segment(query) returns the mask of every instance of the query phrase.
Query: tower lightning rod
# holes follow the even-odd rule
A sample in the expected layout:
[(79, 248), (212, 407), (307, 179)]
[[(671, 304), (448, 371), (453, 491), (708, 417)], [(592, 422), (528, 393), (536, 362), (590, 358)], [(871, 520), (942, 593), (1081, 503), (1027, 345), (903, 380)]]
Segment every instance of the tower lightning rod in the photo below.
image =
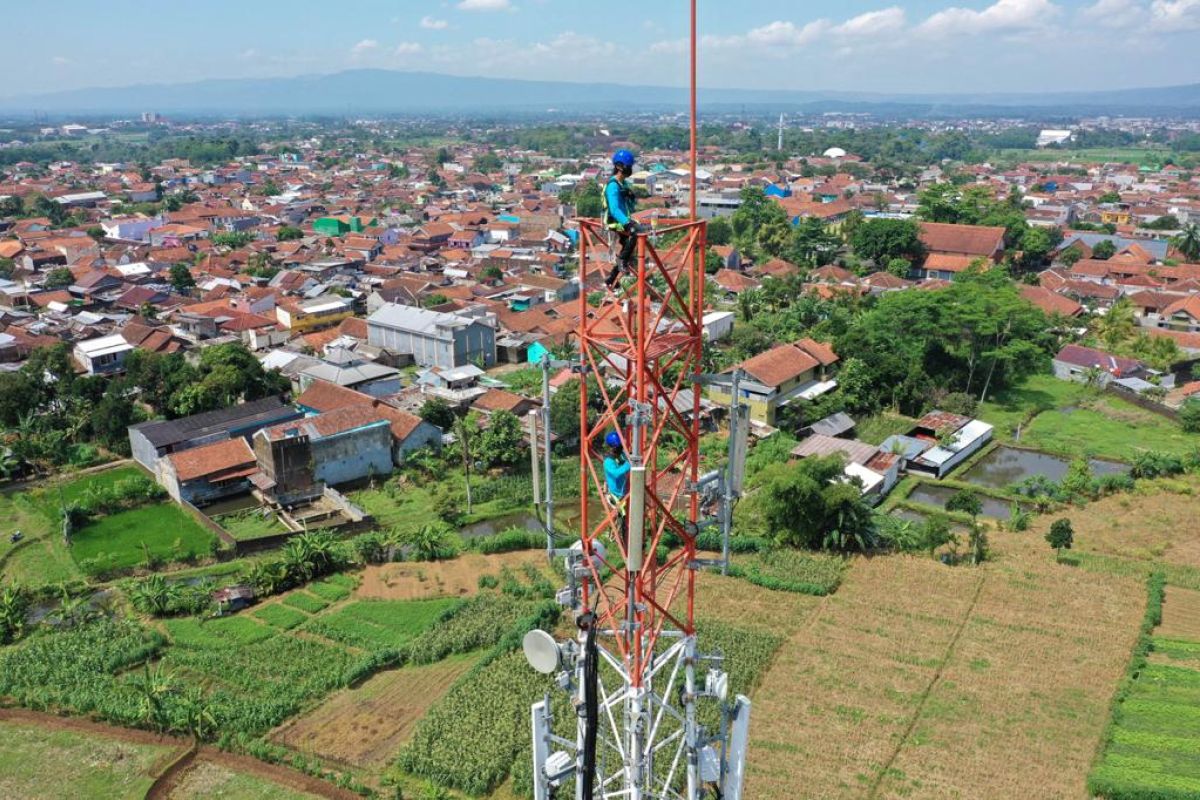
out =
[(691, 165), (689, 203), (689, 219), (694, 222), (697, 218), (697, 166), (698, 151), (697, 128), (697, 0), (691, 0), (690, 5), (690, 155)]

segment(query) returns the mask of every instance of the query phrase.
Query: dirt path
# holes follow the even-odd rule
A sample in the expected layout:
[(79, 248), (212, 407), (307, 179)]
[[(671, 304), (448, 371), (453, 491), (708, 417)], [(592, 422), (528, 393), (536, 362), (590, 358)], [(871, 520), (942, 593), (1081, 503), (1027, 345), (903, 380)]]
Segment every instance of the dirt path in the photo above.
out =
[(339, 788), (319, 779), (280, 765), (270, 764), (248, 756), (225, 752), (209, 746), (203, 746), (193, 752), (191, 740), (185, 738), (113, 726), (81, 718), (65, 717), (22, 709), (0, 708), (0, 720), (34, 725), (46, 729), (86, 733), (133, 743), (163, 746), (175, 745), (182, 750), (190, 751), (186, 756), (168, 767), (158, 778), (146, 795), (147, 800), (167, 800), (184, 779), (188, 770), (200, 762), (209, 762), (274, 783), (331, 800), (359, 800), (359, 796), (351, 791)]

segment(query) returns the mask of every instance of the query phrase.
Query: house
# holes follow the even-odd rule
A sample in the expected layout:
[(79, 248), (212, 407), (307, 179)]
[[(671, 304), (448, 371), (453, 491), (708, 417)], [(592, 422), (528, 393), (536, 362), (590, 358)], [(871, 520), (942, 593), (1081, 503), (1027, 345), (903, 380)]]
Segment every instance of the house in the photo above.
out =
[(538, 403), (520, 395), (497, 388), (491, 388), (474, 400), (470, 408), (488, 416), (498, 411), (506, 411), (522, 418), (526, 416), (529, 411), (539, 407)]
[(74, 359), (88, 375), (106, 375), (123, 371), (125, 361), (129, 353), (135, 349), (120, 333), (77, 342), (74, 347), (73, 352)]
[(358, 405), (368, 405), (390, 422), (393, 439), (393, 460), (398, 465), (403, 464), (408, 454), (416, 450), (427, 447), (438, 451), (441, 446), (443, 430), (423, 420), (418, 416), (393, 407), (360, 392), (325, 382), (316, 382), (295, 400), (296, 405), (308, 415), (316, 415)]
[(156, 475), (158, 481), (177, 502), (184, 502), (199, 506), (230, 496), (249, 492), (251, 487), (250, 476), (259, 471), (253, 451), (244, 438), (238, 437), (200, 446), (168, 455), (159, 460), (159, 468)]
[(735, 313), (728, 311), (711, 311), (703, 315), (701, 323), (705, 340), (712, 342), (722, 341), (731, 335), (735, 319)]
[(1071, 318), (1079, 316), (1085, 312), (1082, 305), (1071, 299), (1041, 286), (1022, 285), (1019, 292), (1023, 298), (1049, 315), (1056, 315)]
[(1192, 294), (1181, 298), (1170, 304), (1163, 309), (1160, 316), (1159, 327), (1171, 330), (1193, 333), (1200, 332), (1200, 295)]
[(882, 454), (877, 446), (861, 441), (838, 438), (820, 433), (812, 433), (791, 451), (792, 457), (798, 459), (839, 455), (845, 459), (844, 476), (847, 481), (858, 480), (864, 497), (881, 498), (897, 483), (899, 470), (895, 460), (879, 459)]
[(288, 299), (280, 302), (275, 309), (275, 315), (280, 324), (291, 331), (302, 333), (338, 324), (353, 315), (353, 305), (349, 299), (336, 296), (322, 296), (310, 300), (298, 301)]
[(1056, 378), (1082, 383), (1094, 382), (1100, 386), (1104, 386), (1114, 379), (1140, 377), (1146, 372), (1146, 366), (1139, 360), (1112, 355), (1101, 350), (1074, 344), (1070, 344), (1063, 347), (1052, 361), (1054, 374)]
[(386, 304), (368, 318), (368, 344), (398, 353), (411, 355), (416, 364), (427, 367), (452, 368), (477, 363), (486, 368), (496, 364), (496, 337), (495, 328), (483, 320), (452, 313), (439, 312), (397, 304)]
[[(763, 424), (774, 426), (778, 409), (796, 400), (812, 400), (836, 388), (837, 382), (831, 376), (831, 368), (839, 359), (829, 345), (805, 338), (793, 343), (780, 345), (743, 362), (738, 367), (747, 375), (739, 384), (740, 400), (748, 406), (751, 419)], [(728, 406), (731, 400), (728, 389), (720, 385), (710, 385), (707, 391), (709, 400), (720, 406)]]
[(249, 438), (253, 433), (261, 428), (302, 417), (301, 413), (276, 395), (231, 407), (173, 420), (161, 420), (144, 422), (128, 427), (132, 458), (152, 473), (158, 474), (158, 461), (163, 456), (218, 441), (241, 437)]
[(262, 475), (255, 485), (284, 505), (322, 495), (326, 487), (391, 473), (393, 465), (391, 425), (387, 418), (371, 405), (359, 404), (258, 430), (253, 437), (255, 455)]
[(1006, 231), (1004, 227), (922, 222), (920, 226), (919, 238), (928, 253), (933, 254), (964, 256), (971, 259), (982, 258), (998, 263), (1004, 251)]
[(901, 456), (906, 470), (913, 472), (919, 472), (942, 478), (964, 461), (984, 447), (992, 438), (995, 427), (982, 421), (942, 411), (934, 410), (922, 417), (907, 435), (894, 435), (887, 438), (880, 446), (880, 452)]
[(353, 351), (338, 347), (331, 350), (325, 358), (297, 373), (300, 391), (306, 391), (315, 381), (323, 381), (354, 390), (373, 397), (381, 397), (396, 393), (402, 388), (401, 373), (399, 369), (367, 360)]

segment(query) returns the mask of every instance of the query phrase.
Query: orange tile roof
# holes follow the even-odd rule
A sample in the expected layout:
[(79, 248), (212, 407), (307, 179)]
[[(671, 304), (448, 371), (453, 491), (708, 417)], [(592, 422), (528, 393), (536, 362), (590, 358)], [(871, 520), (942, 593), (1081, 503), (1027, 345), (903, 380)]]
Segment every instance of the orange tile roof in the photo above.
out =
[(245, 440), (240, 437), (198, 447), (172, 454), (168, 457), (180, 482), (184, 482), (207, 476), (211, 477), (226, 473), (240, 471), (257, 463), (253, 452)]

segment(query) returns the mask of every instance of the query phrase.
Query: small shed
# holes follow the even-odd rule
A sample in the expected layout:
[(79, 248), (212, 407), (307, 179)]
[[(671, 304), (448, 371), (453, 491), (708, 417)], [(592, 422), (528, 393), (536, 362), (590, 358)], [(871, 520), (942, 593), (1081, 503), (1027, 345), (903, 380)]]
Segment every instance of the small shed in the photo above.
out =
[(253, 604), (256, 598), (253, 588), (246, 584), (239, 584), (223, 588), (213, 592), (212, 599), (218, 606), (222, 613), (232, 613), (246, 608)]

